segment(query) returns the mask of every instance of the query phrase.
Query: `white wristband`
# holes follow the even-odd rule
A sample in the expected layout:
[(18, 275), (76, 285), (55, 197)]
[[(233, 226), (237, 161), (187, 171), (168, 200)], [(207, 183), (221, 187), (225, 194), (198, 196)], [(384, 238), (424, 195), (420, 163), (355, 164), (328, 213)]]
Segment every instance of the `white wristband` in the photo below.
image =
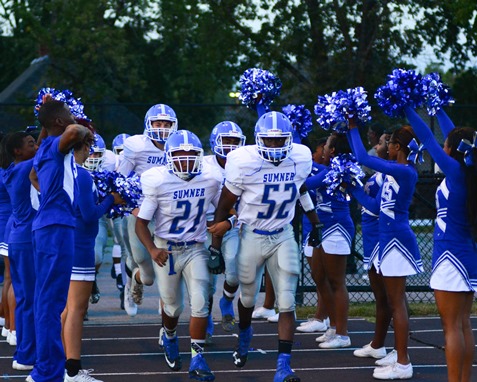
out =
[(315, 209), (315, 207), (308, 192), (304, 192), (306, 193), (301, 194), (299, 198), (299, 201), (305, 213), (309, 212)]

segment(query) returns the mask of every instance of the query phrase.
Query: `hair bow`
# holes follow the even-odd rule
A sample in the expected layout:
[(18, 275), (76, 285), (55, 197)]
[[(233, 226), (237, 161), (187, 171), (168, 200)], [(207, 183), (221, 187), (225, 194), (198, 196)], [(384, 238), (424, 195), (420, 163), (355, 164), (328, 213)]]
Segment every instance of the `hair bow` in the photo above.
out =
[(474, 132), (473, 140), (472, 144), (469, 140), (465, 139), (462, 139), (457, 149), (457, 151), (464, 153), (464, 161), (465, 165), (469, 167), (475, 164), (474, 163), (473, 151), (476, 147), (477, 139), (477, 132)]
[(423, 145), (419, 145), (414, 137), (410, 143), (409, 143), (407, 147), (409, 148), (410, 152), (407, 158), (408, 161), (412, 161), (414, 163), (418, 163), (416, 162), (422, 163), (424, 162), (423, 153), (425, 149)]

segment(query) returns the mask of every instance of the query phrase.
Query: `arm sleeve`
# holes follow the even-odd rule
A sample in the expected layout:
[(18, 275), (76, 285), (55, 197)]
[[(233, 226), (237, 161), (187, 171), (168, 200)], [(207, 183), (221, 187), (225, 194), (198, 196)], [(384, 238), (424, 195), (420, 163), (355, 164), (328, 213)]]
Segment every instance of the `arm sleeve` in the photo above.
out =
[(234, 195), (239, 196), (243, 193), (243, 179), (242, 172), (239, 167), (234, 160), (227, 160), (225, 167), (225, 184), (228, 190), (234, 194)]
[(440, 127), (443, 134), (444, 138), (447, 138), (448, 134), (455, 128), (455, 125), (442, 108), (437, 111), (437, 119)]
[(447, 155), (434, 138), (434, 136), (430, 129), (418, 114), (410, 107), (405, 107), (405, 113), (410, 124), (421, 142), (441, 169), (446, 175), (450, 175), (457, 173), (460, 165), (456, 160)]
[(305, 184), (308, 190), (314, 190), (321, 187), (323, 185), (323, 181), (327, 174), (329, 170), (328, 168), (325, 170), (321, 171), (316, 175), (310, 177), (306, 179)]
[(363, 165), (382, 173), (391, 175), (397, 177), (401, 176), (406, 173), (406, 166), (388, 161), (378, 157), (368, 155), (368, 154), (362, 142), (358, 129), (351, 129), (347, 134), (349, 135), (353, 152), (358, 162)]
[(79, 196), (78, 201), (78, 207), (83, 218), (85, 222), (92, 222), (96, 221), (110, 209), (114, 201), (114, 197), (111, 195), (106, 196), (104, 200), (100, 204), (95, 204), (92, 188), (93, 181), (88, 173), (79, 173), (78, 176)]
[(128, 177), (135, 168), (135, 161), (134, 150), (132, 150), (127, 141), (126, 141), (124, 145), (123, 156), (118, 168), (118, 172), (127, 177)]
[(361, 205), (374, 214), (378, 215), (380, 210), (381, 188), (375, 198), (371, 197), (365, 192), (363, 187), (355, 186), (349, 186), (349, 189), (352, 194), (358, 201)]

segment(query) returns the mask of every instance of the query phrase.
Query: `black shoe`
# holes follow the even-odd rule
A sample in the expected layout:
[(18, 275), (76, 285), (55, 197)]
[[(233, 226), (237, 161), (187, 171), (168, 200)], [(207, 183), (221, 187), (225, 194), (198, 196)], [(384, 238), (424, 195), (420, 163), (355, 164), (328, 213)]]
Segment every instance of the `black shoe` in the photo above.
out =
[(92, 292), (91, 291), (90, 302), (93, 304), (95, 304), (99, 302), (100, 298), (100, 291), (97, 284), (96, 279), (93, 283)]

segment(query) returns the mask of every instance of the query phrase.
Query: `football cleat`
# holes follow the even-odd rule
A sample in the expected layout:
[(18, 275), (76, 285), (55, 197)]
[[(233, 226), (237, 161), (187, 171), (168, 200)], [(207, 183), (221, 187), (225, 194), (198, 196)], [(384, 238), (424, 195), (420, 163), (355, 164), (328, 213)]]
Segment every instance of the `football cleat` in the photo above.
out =
[(236, 349), (233, 353), (233, 360), (236, 367), (242, 368), (246, 363), (248, 355), (251, 340), (253, 336), (253, 330), (251, 326), (246, 329), (240, 330), (238, 340), (238, 345)]

